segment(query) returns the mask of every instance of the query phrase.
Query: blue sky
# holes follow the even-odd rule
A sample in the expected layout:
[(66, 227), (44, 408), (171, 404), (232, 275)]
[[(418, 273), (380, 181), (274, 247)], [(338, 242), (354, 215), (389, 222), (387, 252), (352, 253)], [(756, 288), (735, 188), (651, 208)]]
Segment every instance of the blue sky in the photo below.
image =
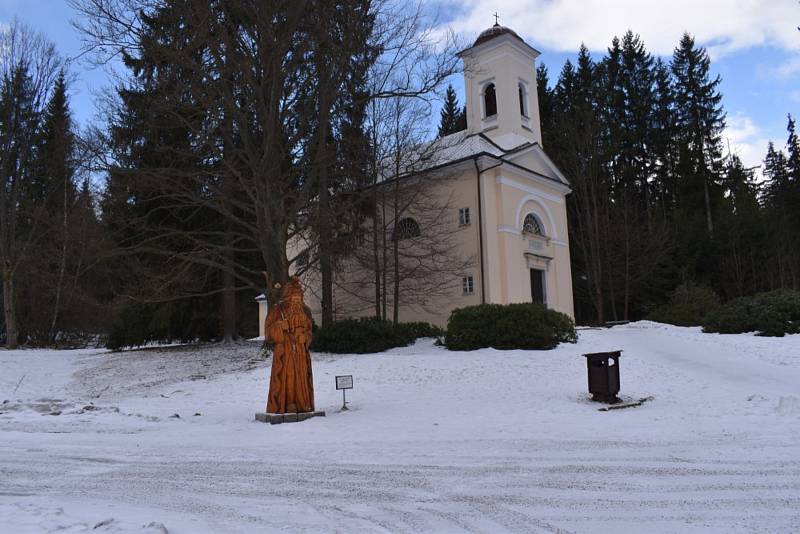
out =
[[(602, 55), (614, 35), (622, 35), (628, 28), (640, 34), (651, 53), (669, 57), (684, 30), (692, 33), (711, 53), (713, 70), (722, 76), (721, 90), (728, 115), (727, 140), (748, 165), (758, 165), (763, 157), (769, 138), (782, 146), (786, 137), (786, 114), (800, 115), (800, 1), (791, 0), (601, 0), (439, 0), (434, 2), (443, 25), (452, 28), (464, 42), (471, 42), (479, 32), (494, 23), (493, 12), (499, 13), (501, 24), (509, 26), (543, 53), (538, 60), (547, 65), (553, 80), (566, 59), (574, 59), (580, 43), (584, 42), (597, 58)], [(9, 23), (15, 18), (42, 32), (55, 43), (63, 56), (76, 57), (80, 49), (80, 38), (69, 23), (75, 15), (64, 0), (0, 0), (0, 23)], [(95, 115), (95, 94), (110, 83), (107, 74), (78, 62), (73, 65), (72, 104), (76, 120), (85, 126)], [(452, 80), (461, 89), (461, 79)]]

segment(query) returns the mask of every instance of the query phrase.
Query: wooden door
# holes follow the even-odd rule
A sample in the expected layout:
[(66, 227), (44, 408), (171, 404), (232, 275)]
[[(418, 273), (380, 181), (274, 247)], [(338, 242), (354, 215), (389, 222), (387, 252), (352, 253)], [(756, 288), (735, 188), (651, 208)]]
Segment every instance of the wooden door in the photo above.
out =
[(530, 269), (532, 302), (545, 304), (545, 298), (544, 277), (545, 271), (537, 269)]

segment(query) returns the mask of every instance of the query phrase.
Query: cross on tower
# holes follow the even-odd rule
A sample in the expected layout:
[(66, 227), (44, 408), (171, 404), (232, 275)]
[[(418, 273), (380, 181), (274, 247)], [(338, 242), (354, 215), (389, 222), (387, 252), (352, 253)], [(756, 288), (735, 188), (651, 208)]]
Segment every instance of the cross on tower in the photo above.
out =
[(495, 26), (499, 26), (499, 22), (498, 21), (499, 17), (496, 11), (493, 16), (494, 16), (496, 20), (495, 21)]

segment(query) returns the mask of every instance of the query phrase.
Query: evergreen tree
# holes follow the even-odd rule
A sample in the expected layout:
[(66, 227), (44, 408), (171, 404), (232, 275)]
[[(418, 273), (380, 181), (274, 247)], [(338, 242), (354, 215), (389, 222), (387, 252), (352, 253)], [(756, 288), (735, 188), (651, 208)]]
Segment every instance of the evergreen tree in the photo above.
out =
[(653, 172), (654, 178), (653, 188), (661, 209), (662, 218), (666, 222), (669, 213), (675, 208), (677, 200), (676, 159), (677, 160), (676, 150), (679, 133), (676, 127), (674, 87), (669, 66), (659, 58), (654, 65), (655, 84), (653, 110), (650, 123), (650, 149), (654, 166)]
[(16, 22), (0, 30), (0, 268), (2, 272), (5, 343), (8, 348), (16, 348), (26, 327), (18, 319), (17, 306), (22, 301), (18, 295), (18, 282), (22, 284), (25, 273), (24, 264), (33, 255), (34, 247), (48, 232), (48, 214), (43, 199), (34, 196), (37, 189), (34, 185), (37, 152), (36, 147), (41, 130), (41, 119), (50, 92), (61, 65), (53, 45)]
[(709, 235), (713, 234), (713, 207), (720, 196), (719, 177), (721, 162), (721, 133), (725, 125), (721, 101), (722, 97), (718, 90), (720, 77), (710, 78), (710, 60), (705, 49), (696, 45), (693, 37), (685, 32), (673, 55), (671, 67), (675, 83), (676, 123), (681, 133), (680, 146), (680, 161), (684, 190), (687, 197), (684, 201), (689, 209), (701, 209), (705, 214), (706, 228)]
[(796, 183), (792, 180), (790, 166), (786, 156), (782, 151), (776, 149), (770, 141), (764, 162), (763, 174), (766, 181), (764, 200), (766, 216), (770, 230), (768, 242), (769, 248), (768, 274), (772, 288), (800, 288), (800, 260), (797, 218), (797, 199), (793, 190)]
[(783, 288), (800, 288), (800, 208), (800, 145), (795, 130), (795, 122), (790, 114), (787, 123), (788, 136), (786, 146), (786, 153), (776, 150), (770, 142), (764, 164), (763, 173), (766, 180), (766, 202), (767, 212), (773, 231), (770, 235), (772, 242), (773, 257), (770, 262), (778, 268), (775, 277), (775, 286)]
[(577, 83), (575, 69), (573, 63), (567, 59), (561, 70), (553, 93), (554, 107), (557, 114), (561, 117), (571, 112), (576, 103)]
[[(208, 41), (202, 44), (191, 12), (184, 1), (174, 0), (142, 15), (144, 33), (138, 55), (123, 54), (123, 62), (133, 76), (119, 91), (120, 105), (110, 123), (111, 148), (116, 164), (109, 169), (103, 203), (103, 223), (117, 250), (117, 260), (113, 263), (115, 324), (112, 336), (124, 345), (134, 345), (157, 339), (170, 340), (211, 339), (220, 338), (221, 309), (220, 297), (225, 291), (224, 277), (226, 252), (245, 247), (241, 237), (227, 235), (222, 194), (231, 182), (226, 179), (218, 149), (225, 144), (212, 130), (221, 125), (219, 118), (207, 121), (205, 112), (218, 106), (207, 101), (205, 109), (199, 103), (191, 82), (198, 75), (192, 63), (208, 47)], [(170, 259), (172, 266), (165, 269), (166, 258)]]
[(600, 75), (586, 48), (582, 47), (578, 61), (579, 65), (577, 70), (569, 60), (563, 66), (553, 93), (554, 116), (549, 152), (563, 170), (570, 177), (574, 193), (567, 198), (570, 235), (573, 255), (572, 267), (577, 306), (575, 311), (582, 317), (592, 318), (601, 324), (606, 320), (607, 282), (606, 258), (604, 246), (608, 235), (607, 212), (610, 190), (604, 173), (602, 142), (604, 128), (596, 111), (598, 106), (595, 97)]
[(549, 146), (548, 143), (555, 139), (554, 130), (554, 120), (555, 112), (554, 91), (549, 86), (549, 76), (547, 67), (544, 63), (540, 63), (536, 69), (536, 79), (539, 108), (540, 125), (542, 134), (542, 146)]
[(459, 106), (456, 93), (452, 85), (448, 85), (444, 104), (440, 114), (440, 123), (438, 133), (438, 137), (443, 137), (466, 129), (466, 109)]
[[(236, 338), (237, 291), (265, 292), (263, 273), (268, 273), (267, 296), (271, 304), (281, 295), (272, 282), (285, 282), (291, 270), (320, 269), (324, 318), (332, 319), (332, 270), (346, 247), (348, 230), (356, 229), (360, 206), (354, 190), (363, 182), (367, 150), (363, 131), (364, 107), (370, 96), (364, 82), (377, 53), (372, 44), (374, 15), (364, 0), (334, 3), (314, 2), (313, 17), (302, 4), (215, 2), (201, 7), (185, 0), (170, 0), (142, 13), (142, 42), (123, 57), (133, 77), (120, 92), (121, 105), (111, 127), (117, 165), (109, 170), (103, 215), (120, 248), (137, 260), (118, 263), (118, 277), (146, 306), (119, 306), (120, 314), (132, 321), (131, 337), (121, 320), (118, 338), (124, 345), (143, 333), (168, 338)], [(309, 245), (291, 257), (286, 244), (308, 235)], [(153, 320), (141, 326), (133, 316), (147, 313)], [(172, 262), (171, 269), (164, 269), (164, 261)], [(248, 299), (239, 301), (249, 309)]]
[(319, 266), (321, 289), (322, 326), (330, 325), (334, 316), (333, 301), (334, 263), (349, 252), (361, 227), (359, 194), (367, 180), (366, 172), (368, 153), (364, 131), (365, 109), (368, 99), (366, 88), (367, 75), (377, 57), (377, 51), (370, 43), (375, 17), (369, 11), (369, 2), (353, 0), (343, 10), (340, 5), (322, 3), (312, 19), (310, 33), (312, 78), (316, 79), (316, 90), (312, 97), (316, 101), (317, 117), (311, 130), (311, 156), (305, 172), (315, 185), (316, 193), (312, 199), (310, 212), (314, 214), (312, 228), (316, 235), (317, 249), (316, 259)]
[(771, 140), (768, 145), (767, 152), (764, 162), (763, 173), (768, 182), (770, 188), (783, 189), (789, 180), (790, 174), (787, 158), (785, 154), (781, 151), (775, 149), (774, 143)]
[[(787, 130), (789, 134), (787, 141), (787, 170), (789, 181), (786, 187), (785, 197), (785, 203), (789, 206), (795, 207), (789, 210), (789, 216), (788, 225), (791, 230), (790, 241), (796, 246), (795, 250), (800, 249), (800, 140), (795, 131), (795, 122), (790, 114), (788, 118)], [(797, 255), (798, 261), (800, 261), (800, 255)]]
[(620, 144), (623, 163), (622, 175), (624, 181), (634, 197), (633, 201), (636, 218), (643, 215), (646, 223), (650, 225), (650, 213), (652, 202), (651, 182), (652, 170), (655, 165), (651, 148), (654, 144), (651, 122), (655, 109), (655, 82), (654, 61), (638, 36), (629, 31), (623, 36), (621, 58), (620, 83), (624, 108), (620, 114), (623, 118), (622, 139)]
[(47, 214), (43, 223), (47, 228), (47, 234), (38, 244), (40, 254), (29, 262), (28, 267), (33, 279), (48, 289), (40, 292), (38, 301), (32, 302), (21, 313), (26, 314), (25, 320), (27, 335), (38, 342), (54, 342), (57, 334), (62, 309), (67, 303), (63, 300), (65, 283), (68, 268), (73, 266), (70, 257), (72, 250), (70, 225), (76, 197), (74, 149), (75, 141), (67, 94), (65, 75), (63, 70), (57, 78), (50, 98), (43, 114), (43, 124), (36, 150), (35, 172), (31, 179), (31, 202), (41, 202), (46, 208)]
[(719, 219), (717, 239), (720, 243), (720, 270), (716, 286), (722, 296), (728, 298), (737, 297), (768, 289), (764, 284), (762, 267), (766, 259), (763, 253), (765, 243), (768, 239), (764, 232), (763, 215), (758, 199), (759, 189), (752, 169), (746, 169), (738, 156), (732, 155), (727, 158), (723, 171), (722, 178), (726, 193), (719, 211)]
[(800, 139), (797, 135), (795, 129), (795, 122), (792, 116), (788, 115), (787, 131), (789, 135), (787, 141), (787, 146), (788, 158), (787, 162), (789, 174), (793, 180), (800, 183)]

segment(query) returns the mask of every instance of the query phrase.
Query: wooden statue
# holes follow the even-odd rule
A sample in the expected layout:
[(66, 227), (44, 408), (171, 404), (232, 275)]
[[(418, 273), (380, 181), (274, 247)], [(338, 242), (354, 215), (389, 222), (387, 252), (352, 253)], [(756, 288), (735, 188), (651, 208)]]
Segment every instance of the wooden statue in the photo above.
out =
[(271, 307), (267, 315), (265, 328), (267, 341), (273, 344), (273, 357), (267, 407), (267, 413), (272, 414), (299, 413), (313, 412), (315, 408), (311, 362), (309, 348), (312, 338), (312, 323), (310, 309), (304, 304), (302, 286), (297, 278), (293, 277), (283, 288), (282, 295), (279, 303)]

